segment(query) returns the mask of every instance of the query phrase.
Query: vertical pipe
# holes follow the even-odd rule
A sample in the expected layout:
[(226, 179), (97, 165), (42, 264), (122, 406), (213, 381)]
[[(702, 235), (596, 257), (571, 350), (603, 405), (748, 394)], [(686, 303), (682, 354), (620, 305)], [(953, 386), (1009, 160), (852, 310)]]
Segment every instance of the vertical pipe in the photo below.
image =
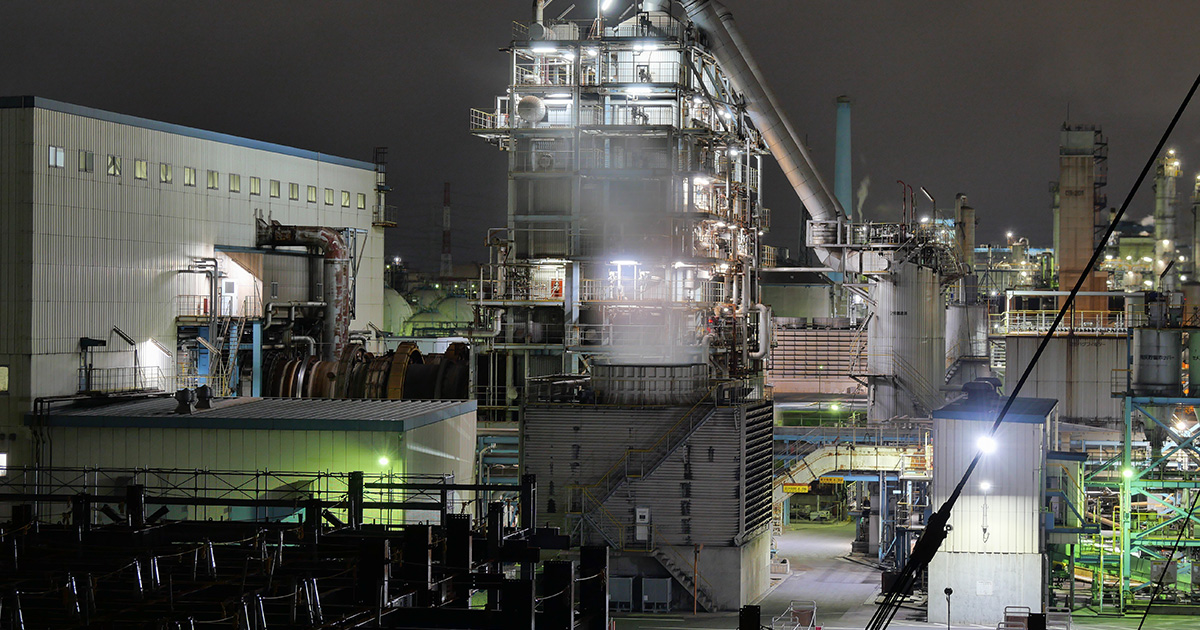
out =
[[(851, 214), (852, 174), (851, 143), (851, 100), (847, 95), (841, 95), (837, 99), (835, 168), (834, 173), (834, 186), (835, 196), (838, 202), (847, 213)], [(862, 216), (851, 216), (852, 220), (862, 222)]]
[(251, 396), (258, 397), (262, 395), (262, 322), (254, 322), (252, 325), (252, 375)]

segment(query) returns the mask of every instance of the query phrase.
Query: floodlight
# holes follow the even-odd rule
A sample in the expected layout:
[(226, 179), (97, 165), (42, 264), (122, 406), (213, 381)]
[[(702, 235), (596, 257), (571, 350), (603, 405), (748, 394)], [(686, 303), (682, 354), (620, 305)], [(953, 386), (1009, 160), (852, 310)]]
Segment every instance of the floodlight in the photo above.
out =
[(985, 454), (990, 454), (996, 452), (997, 445), (994, 439), (990, 435), (980, 436), (977, 442), (977, 446), (980, 451)]

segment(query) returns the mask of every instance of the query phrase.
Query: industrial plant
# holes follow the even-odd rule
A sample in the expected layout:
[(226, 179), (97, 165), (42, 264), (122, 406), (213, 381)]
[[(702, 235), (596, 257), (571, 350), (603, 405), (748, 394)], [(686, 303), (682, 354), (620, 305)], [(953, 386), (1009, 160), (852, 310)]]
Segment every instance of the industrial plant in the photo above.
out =
[[(487, 226), (487, 260), (454, 264), (450, 221), (467, 222), (444, 184), (442, 256), (436, 271), (405, 266), (387, 237), (414, 220), (389, 198), (403, 182), (387, 147), (357, 160), (32, 96), (0, 96), (0, 630), (55, 628), (637, 628), (670, 618), (675, 627), (748, 628), (893, 627), (1084, 628), (1099, 616), (1194, 615), (1200, 608), (1193, 564), (1199, 557), (1200, 427), (1200, 176), (1186, 175), (1184, 150), (1165, 145), (1148, 164), (1149, 220), (1132, 221), (1108, 199), (1109, 144), (1101, 125), (1070, 123), (1043, 131), (1059, 142), (1058, 175), (1047, 196), (1052, 235), (1008, 234), (1002, 243), (979, 243), (977, 226), (1002, 222), (999, 211), (972, 205), (970, 189), (948, 196), (900, 180), (883, 221), (867, 218), (853, 199), (850, 96), (827, 94), (829, 120), (793, 120), (754, 60), (755, 42), (718, 0), (512, 1), (512, 38), (496, 42), (505, 67), (487, 82), (493, 102), (461, 104), (462, 133), (507, 170), (504, 224)], [(803, 210), (798, 231), (778, 239), (763, 178), (778, 171)], [(817, 126), (836, 130), (836, 155), (813, 155), (805, 134)]]

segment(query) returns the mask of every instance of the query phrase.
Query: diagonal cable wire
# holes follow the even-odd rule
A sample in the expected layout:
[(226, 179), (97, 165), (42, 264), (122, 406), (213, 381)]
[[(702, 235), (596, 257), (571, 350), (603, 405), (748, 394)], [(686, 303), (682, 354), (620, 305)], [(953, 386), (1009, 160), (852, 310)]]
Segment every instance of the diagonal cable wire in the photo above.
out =
[[(944, 504), (931, 516), (908, 561), (866, 626), (867, 630), (880, 630), (887, 628), (898, 609), (903, 594), (912, 586), (919, 571), (927, 566), (937, 552), (947, 533), (946, 528), (953, 508), (983, 455), (982, 451), (977, 451), (960, 480)], [(1064, 317), (1071, 308), (1077, 295), (1090, 274), (1130, 204), (1155, 162), (1200, 85), (1200, 75), (1197, 76), (1190, 88), (1113, 219), (1104, 235), (1056, 316), (1050, 328), (1042, 338), (1035, 353), (998, 414), (988, 435), (993, 436), (999, 428)]]
[(1142, 630), (1143, 625), (1149, 614), (1154, 601), (1160, 592), (1163, 586), (1167, 571), (1167, 567), (1175, 556), (1184, 533), (1195, 511), (1198, 499), (1200, 499), (1200, 492), (1194, 492), (1192, 502), (1186, 517), (1182, 520), (1179, 533), (1170, 553), (1167, 558), (1162, 571), (1157, 582), (1138, 626), (1138, 630)]

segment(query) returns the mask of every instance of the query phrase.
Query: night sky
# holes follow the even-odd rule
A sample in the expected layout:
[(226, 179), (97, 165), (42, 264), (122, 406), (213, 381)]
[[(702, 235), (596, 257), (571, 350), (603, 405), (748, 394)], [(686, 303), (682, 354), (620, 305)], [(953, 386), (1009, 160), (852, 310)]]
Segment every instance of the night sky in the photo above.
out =
[[(436, 267), (442, 184), (452, 181), (455, 212), (454, 254), (457, 263), (484, 259), (484, 231), (505, 222), (505, 155), (467, 133), (469, 107), (487, 108), (506, 85), (506, 56), (497, 51), (511, 39), (511, 21), (528, 21), (530, 0), (469, 0), (461, 2), (238, 2), (5, 2), (0, 5), (0, 96), (27, 94), (366, 160), (376, 145), (391, 147), (389, 203), (401, 206), (402, 224), (389, 237), (389, 252), (425, 268)], [(1051, 244), (1048, 183), (1057, 177), (1058, 129), (1065, 120), (1102, 125), (1110, 143), (1109, 204), (1119, 205), (1200, 67), (1200, 2), (1005, 1), (833, 2), (782, 0), (726, 0), (794, 127), (806, 136), (823, 177), (832, 184), (834, 99), (842, 93), (853, 97), (854, 186), (870, 177), (866, 216), (878, 220), (899, 215), (899, 179), (927, 188), (948, 208), (956, 192), (966, 193), (979, 212), (979, 241), (999, 242), (1008, 228), (1028, 237), (1036, 247)], [(795, 247), (800, 205), (775, 167), (767, 173), (766, 205), (774, 211), (769, 244)], [(1193, 104), (1170, 143), (1180, 151), (1186, 183), (1200, 170), (1200, 104)], [(1129, 211), (1134, 219), (1150, 214), (1152, 199), (1148, 183)], [(553, 0), (546, 16), (557, 16), (572, 0)]]

